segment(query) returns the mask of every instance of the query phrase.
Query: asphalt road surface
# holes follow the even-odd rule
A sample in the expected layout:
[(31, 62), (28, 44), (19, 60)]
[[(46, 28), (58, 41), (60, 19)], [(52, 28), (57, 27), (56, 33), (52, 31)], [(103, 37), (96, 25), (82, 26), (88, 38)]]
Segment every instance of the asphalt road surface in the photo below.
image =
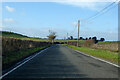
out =
[(5, 76), (6, 80), (8, 77), (9, 79), (22, 78), (27, 78), (25, 79), (33, 78), (37, 79), (44, 78), (118, 78), (118, 68), (112, 65), (102, 62), (98, 60), (96, 60), (90, 57), (85, 56), (63, 45), (56, 45), (44, 51), (40, 54), (35, 57), (28, 62), (23, 65), (14, 71), (9, 74), (10, 75)]

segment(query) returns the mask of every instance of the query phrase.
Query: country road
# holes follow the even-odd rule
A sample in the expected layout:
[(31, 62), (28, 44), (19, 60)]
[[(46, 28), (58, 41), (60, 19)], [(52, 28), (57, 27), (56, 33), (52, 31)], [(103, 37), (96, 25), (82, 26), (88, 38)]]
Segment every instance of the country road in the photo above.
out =
[(96, 60), (90, 57), (85, 56), (63, 45), (56, 45), (52, 47), (51, 47), (35, 57), (23, 65), (6, 76), (5, 75), (4, 79), (11, 78), (9, 79), (22, 78), (31, 79), (50, 78), (118, 78), (118, 68), (114, 66), (103, 62), (98, 60)]

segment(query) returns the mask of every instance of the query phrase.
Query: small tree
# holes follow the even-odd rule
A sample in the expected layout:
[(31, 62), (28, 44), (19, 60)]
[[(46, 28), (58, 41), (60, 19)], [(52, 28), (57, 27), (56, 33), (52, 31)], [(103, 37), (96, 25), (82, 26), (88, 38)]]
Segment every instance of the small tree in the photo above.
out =
[(96, 45), (97, 41), (98, 43), (97, 37), (93, 37), (92, 39)]
[(83, 40), (83, 37), (80, 37), (80, 40)]
[(53, 43), (54, 43), (54, 39), (56, 38), (56, 32), (50, 31), (49, 29), (49, 36), (47, 36), (49, 40)]
[(97, 39), (97, 37), (94, 37), (91, 39), (96, 41)]
[(73, 40), (73, 36), (70, 36), (70, 39)]
[(103, 38), (101, 38), (100, 41), (105, 41), (105, 39)]
[(90, 40), (93, 38), (89, 37), (89, 41)]
[(68, 37), (68, 40), (70, 40), (70, 37)]
[(88, 40), (88, 38), (85, 39)]

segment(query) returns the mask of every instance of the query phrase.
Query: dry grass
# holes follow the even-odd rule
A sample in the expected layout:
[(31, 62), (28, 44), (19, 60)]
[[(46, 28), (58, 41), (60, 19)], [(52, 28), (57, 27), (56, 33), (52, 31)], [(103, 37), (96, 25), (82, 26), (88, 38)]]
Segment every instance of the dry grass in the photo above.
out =
[(99, 49), (110, 50), (108, 51), (118, 52), (118, 44), (95, 44), (90, 47), (92, 48)]
[[(108, 50), (114, 52), (118, 52), (119, 51), (118, 47), (119, 49), (118, 45), (119, 46), (117, 42), (112, 42), (114, 43), (110, 42), (103, 42), (95, 44), (94, 43), (92, 40), (87, 40), (82, 43), (80, 41), (79, 46), (84, 47), (92, 48), (95, 49), (99, 49)], [(77, 44), (77, 42), (73, 42), (72, 41), (68, 42), (69, 45), (73, 45), (76, 46)]]
[(2, 37), (2, 52), (3, 56), (8, 55), (6, 54), (14, 51), (16, 51), (24, 49), (33, 48), (45, 46), (52, 43), (47, 42), (43, 42), (28, 40), (24, 40), (12, 38), (6, 37)]

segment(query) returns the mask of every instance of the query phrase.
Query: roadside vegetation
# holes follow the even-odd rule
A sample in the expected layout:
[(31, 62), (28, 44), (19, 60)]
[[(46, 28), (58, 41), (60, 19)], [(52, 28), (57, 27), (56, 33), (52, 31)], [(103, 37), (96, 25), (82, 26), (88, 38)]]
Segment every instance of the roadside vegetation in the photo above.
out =
[(35, 53), (36, 52), (40, 51), (41, 50), (50, 46), (52, 46), (51, 42), (44, 41), (40, 41), (39, 38), (32, 38), (19, 34), (11, 32), (8, 32), (2, 31), (2, 36), (0, 36), (0, 37), (2, 40), (2, 61), (3, 69), (9, 68), (9, 67), (13, 65), (17, 62)]
[(15, 52), (17, 51), (13, 51), (12, 53), (10, 52), (8, 53), (4, 56), (2, 58), (3, 69), (9, 68), (11, 66), (23, 59), (31, 55), (35, 54), (35, 53), (40, 51), (41, 50), (46, 48), (50, 46), (50, 45), (47, 46), (35, 48), (25, 49)]
[(86, 47), (78, 47), (71, 45), (64, 44), (67, 46), (73, 49), (78, 50), (85, 53), (93, 56), (100, 57), (101, 58), (112, 62), (118, 64), (119, 61), (120, 63), (120, 59), (118, 58), (118, 54), (120, 54), (116, 52), (112, 52), (107, 50), (97, 49), (93, 49)]
[[(118, 45), (119, 47), (118, 43), (120, 42), (115, 41), (117, 42), (113, 41), (115, 42), (104, 42), (100, 41), (97, 43), (96, 44), (94, 40), (82, 40), (84, 41), (81, 40), (79, 43), (79, 47), (86, 47), (94, 49), (98, 49), (107, 50), (113, 52), (119, 52), (119, 51), (118, 47), (119, 49)], [(77, 41), (74, 42), (70, 41), (67, 43), (70, 45), (77, 46)], [(81, 41), (83, 42), (81, 44)]]

